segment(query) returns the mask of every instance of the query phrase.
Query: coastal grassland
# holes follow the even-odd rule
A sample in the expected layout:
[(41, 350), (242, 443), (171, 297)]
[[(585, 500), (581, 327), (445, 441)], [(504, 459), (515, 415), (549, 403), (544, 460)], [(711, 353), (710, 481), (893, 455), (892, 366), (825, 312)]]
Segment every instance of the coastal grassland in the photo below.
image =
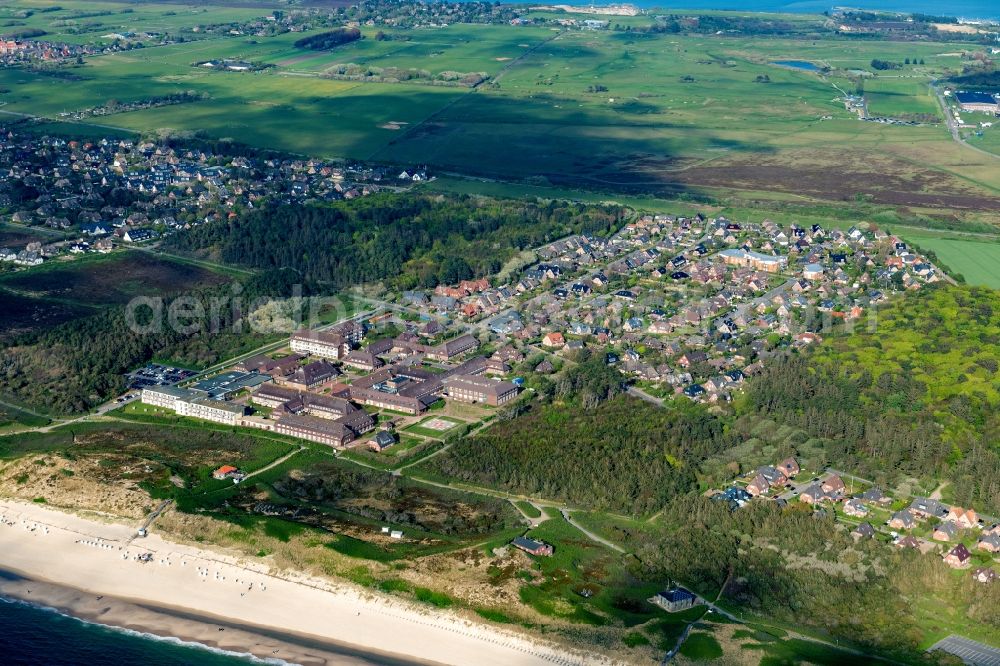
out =
[(932, 234), (904, 231), (901, 235), (907, 241), (925, 251), (933, 252), (936, 257), (949, 271), (952, 275), (961, 275), (967, 283), (1000, 289), (1000, 241), (991, 241), (972, 237), (950, 236), (946, 234)]
[(13, 426), (18, 426), (37, 427), (46, 425), (51, 421), (47, 417), (38, 415), (9, 404), (0, 404), (0, 434), (2, 434), (4, 429)]
[(118, 421), (114, 422), (84, 422), (55, 428), (48, 432), (21, 433), (0, 438), (0, 457), (10, 459), (37, 453), (55, 453), (68, 457), (87, 455), (127, 455), (154, 460), (191, 481), (183, 486), (190, 491), (199, 483), (214, 485), (210, 472), (222, 464), (233, 464), (251, 472), (292, 451), (292, 440), (278, 436), (262, 436), (251, 431), (235, 432), (231, 429), (186, 428), (167, 423)]
[(227, 278), (217, 272), (183, 262), (139, 251), (124, 251), (106, 255), (91, 255), (65, 260), (49, 261), (41, 266), (0, 276), (0, 288), (14, 292), (25, 297), (59, 301), (86, 306), (104, 306), (124, 304), (136, 296), (163, 296), (227, 282)]
[[(188, 512), (206, 513), (250, 530), (259, 525), (284, 525), (286, 530), (305, 530), (327, 548), (350, 557), (385, 562), (452, 550), (506, 533), (516, 520), (516, 512), (505, 502), (444, 489), (430, 488), (379, 470), (336, 459), (329, 447), (309, 445), (287, 460), (236, 486), (230, 484), (197, 492), (174, 491), (179, 507)], [(403, 539), (392, 539), (380, 529), (387, 524), (404, 532)]]
[[(932, 113), (926, 81), (961, 66), (955, 45), (866, 41), (759, 39), (730, 36), (658, 35), (609, 31), (556, 31), (531, 27), (454, 25), (446, 28), (390, 31), (401, 39), (378, 41), (367, 27), (364, 39), (321, 54), (295, 49), (291, 35), (258, 38), (212, 36), (195, 43), (144, 49), (88, 59), (85, 65), (68, 69), (74, 83), (17, 69), (0, 72), (5, 110), (49, 116), (106, 103), (112, 93), (119, 102), (190, 90), (210, 96), (200, 101), (100, 117), (101, 124), (142, 132), (166, 128), (204, 131), (208, 136), (245, 138), (256, 145), (318, 155), (411, 163), (531, 184), (711, 198), (729, 191), (752, 191), (824, 201), (851, 201), (865, 196), (885, 205), (954, 212), (995, 212), (1000, 176), (988, 159), (954, 144), (943, 127), (903, 128), (859, 122), (837, 99), (840, 90), (854, 90), (850, 69), (867, 68), (872, 59), (925, 59), (926, 65), (903, 67), (900, 79), (881, 77), (869, 81), (876, 106), (896, 113)], [(316, 76), (336, 62), (440, 71), (483, 71), (495, 79), (473, 90), (420, 84), (337, 81)], [(259, 73), (216, 72), (190, 66), (194, 60), (235, 56), (276, 65)], [(803, 59), (833, 68), (826, 76), (771, 65), (778, 59)]]
[(552, 519), (527, 532), (528, 537), (555, 545), (555, 553), (550, 557), (532, 557), (533, 576), (520, 587), (520, 600), (543, 615), (592, 626), (619, 625), (634, 627), (645, 624), (660, 615), (659, 611), (645, 600), (657, 592), (656, 584), (635, 580), (623, 565), (623, 561), (611, 550), (588, 539), (574, 527), (562, 519)]
[(377, 453), (364, 447), (358, 447), (347, 450), (340, 454), (343, 458), (381, 469), (391, 470), (406, 465), (412, 464), (440, 449), (441, 444), (420, 437), (416, 437), (404, 434), (399, 436), (396, 444), (383, 452)]
[(505, 29), (501, 26), (455, 24), (442, 28), (425, 28), (410, 30), (380, 29), (391, 38), (385, 41), (373, 39), (379, 28), (362, 28), (364, 38), (338, 47), (328, 52), (311, 52), (296, 48), (291, 44), (303, 34), (296, 34), (290, 40), (285, 36), (268, 40), (267, 47), (282, 45), (260, 59), (291, 71), (320, 73), (334, 64), (352, 63), (376, 67), (394, 67), (426, 70), (434, 74), (446, 71), (469, 72), (484, 72), (492, 76), (502, 70), (507, 64), (552, 35), (549, 29), (529, 27), (517, 30)]
[(542, 512), (534, 505), (526, 501), (516, 501), (515, 504), (519, 510), (529, 517), (534, 519), (542, 517)]

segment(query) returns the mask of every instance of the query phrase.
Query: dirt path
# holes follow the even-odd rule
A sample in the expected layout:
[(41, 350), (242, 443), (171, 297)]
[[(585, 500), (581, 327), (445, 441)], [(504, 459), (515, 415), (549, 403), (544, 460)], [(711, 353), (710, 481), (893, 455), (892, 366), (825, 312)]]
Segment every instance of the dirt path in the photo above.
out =
[(930, 494), (929, 499), (941, 501), (942, 497), (942, 493), (943, 489), (949, 485), (950, 482), (944, 481)]
[(267, 465), (251, 473), (247, 474), (244, 478), (244, 480), (249, 479), (269, 470), (283, 463), (289, 459), (307, 449), (304, 445), (299, 448), (279, 458)]
[(568, 510), (562, 507), (558, 507), (563, 517), (568, 523), (576, 528), (590, 539), (622, 554), (626, 553), (626, 550), (615, 544), (591, 532), (573, 520)]

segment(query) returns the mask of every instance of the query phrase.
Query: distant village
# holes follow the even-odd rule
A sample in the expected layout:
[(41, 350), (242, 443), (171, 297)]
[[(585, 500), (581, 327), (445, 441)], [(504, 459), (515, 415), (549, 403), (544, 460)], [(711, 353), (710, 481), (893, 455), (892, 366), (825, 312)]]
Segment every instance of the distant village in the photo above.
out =
[(428, 177), (421, 167), (403, 172), (352, 164), (344, 165), (311, 160), (255, 159), (131, 140), (76, 141), (2, 131), (0, 135), (0, 210), (10, 211), (5, 219), (17, 225), (46, 228), (64, 232), (57, 241), (46, 243), (35, 241), (19, 247), (0, 247), (0, 267), (35, 266), (57, 256), (111, 251), (116, 245), (145, 243), (207, 223), (235, 218), (238, 210), (253, 210), (266, 200), (280, 203), (347, 200), (372, 194), (387, 188), (398, 189)]

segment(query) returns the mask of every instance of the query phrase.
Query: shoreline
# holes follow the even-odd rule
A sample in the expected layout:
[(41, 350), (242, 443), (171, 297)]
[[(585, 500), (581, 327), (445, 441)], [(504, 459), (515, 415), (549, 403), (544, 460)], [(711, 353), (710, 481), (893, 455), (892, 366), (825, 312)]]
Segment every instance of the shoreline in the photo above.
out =
[(0, 500), (0, 568), (16, 577), (0, 577), (0, 595), (51, 608), (86, 621), (163, 638), (169, 637), (221, 650), (307, 666), (381, 664), (404, 666), (474, 663), (483, 666), (512, 666), (594, 664), (608, 662), (597, 655), (570, 654), (569, 650), (466, 619), (450, 612), (422, 608), (403, 600), (301, 574), (271, 571), (266, 565), (166, 540), (155, 534), (133, 541), (134, 528), (116, 523), (102, 523), (48, 507), (11, 500)]
[(373, 664), (388, 666), (435, 666), (434, 662), (404, 659), (393, 655), (362, 651), (354, 647), (262, 630), (210, 617), (200, 616), (180, 610), (145, 605), (114, 597), (100, 595), (34, 578), (17, 571), (0, 570), (0, 598), (34, 606), (94, 625), (147, 637), (154, 640), (164, 640), (275, 664), (366, 666)]

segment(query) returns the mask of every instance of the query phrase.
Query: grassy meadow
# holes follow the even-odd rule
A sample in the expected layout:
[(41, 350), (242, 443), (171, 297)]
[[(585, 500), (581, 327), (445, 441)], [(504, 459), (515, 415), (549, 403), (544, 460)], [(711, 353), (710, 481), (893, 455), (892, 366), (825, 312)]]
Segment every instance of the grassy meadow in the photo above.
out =
[[(759, 39), (738, 36), (647, 34), (637, 32), (565, 30), (546, 26), (458, 25), (401, 31), (388, 29), (391, 40), (375, 40), (376, 27), (363, 27), (364, 39), (322, 53), (295, 48), (294, 42), (308, 32), (264, 37), (194, 35), (195, 41), (89, 58), (57, 75), (14, 69), (0, 70), (0, 103), (5, 111), (59, 119), (63, 113), (183, 91), (205, 93), (207, 100), (86, 119), (89, 124), (145, 133), (166, 130), (197, 131), (297, 153), (432, 166), (440, 170), (533, 185), (608, 190), (623, 194), (720, 198), (735, 192), (747, 198), (845, 202), (868, 196), (873, 202), (920, 211), (947, 211), (1000, 221), (1000, 174), (991, 158), (954, 144), (942, 124), (913, 128), (859, 122), (837, 98), (858, 88), (854, 70), (867, 70), (872, 59), (925, 61), (864, 80), (873, 114), (937, 117), (938, 109), (927, 83), (962, 66), (959, 44), (864, 41)], [(173, 31), (198, 24), (263, 16), (267, 10), (153, 4), (140, 6), (69, 1), (56, 11), (38, 12), (13, 22), (48, 31), (52, 39), (99, 41), (113, 29)], [(487, 74), (492, 80), (475, 88), (435, 86), (426, 81), (398, 83), (330, 79), (323, 72), (347, 62), (370, 67)], [(217, 58), (237, 58), (274, 65), (256, 73), (210, 71), (192, 65)], [(832, 70), (824, 75), (777, 66), (775, 60), (806, 60)], [(36, 0), (17, 0), (7, 11), (44, 6)], [(616, 22), (641, 27), (653, 20), (640, 15)], [(77, 35), (79, 20), (98, 24)]]

